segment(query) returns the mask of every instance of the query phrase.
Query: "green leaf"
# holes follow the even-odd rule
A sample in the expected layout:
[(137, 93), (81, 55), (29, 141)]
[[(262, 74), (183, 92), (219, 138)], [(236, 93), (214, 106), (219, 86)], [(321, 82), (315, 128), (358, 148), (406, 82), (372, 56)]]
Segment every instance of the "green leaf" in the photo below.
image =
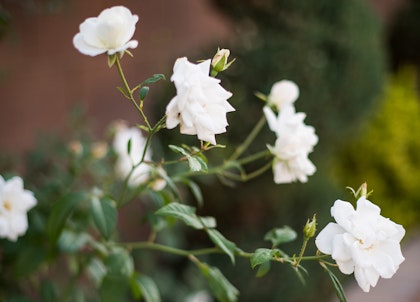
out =
[(80, 202), (86, 198), (86, 195), (80, 192), (72, 193), (65, 196), (56, 202), (52, 207), (47, 224), (47, 230), (48, 236), (51, 242), (55, 243), (59, 237), (61, 233), (66, 221), (71, 214), (74, 209)]
[(64, 230), (59, 238), (58, 243), (59, 246), (61, 251), (66, 252), (73, 253), (78, 251), (82, 249), (85, 245), (85, 244), (89, 242), (90, 238), (90, 236), (86, 233), (76, 233), (71, 231), (65, 230)]
[(131, 290), (133, 295), (137, 300), (143, 297), (146, 302), (160, 302), (161, 300), (158, 288), (155, 282), (150, 277), (136, 273), (131, 277)]
[(115, 202), (111, 199), (107, 197), (100, 198), (96, 196), (91, 197), (91, 205), (90, 210), (96, 227), (97, 227), (101, 234), (105, 239), (109, 239), (116, 226), (117, 220), (117, 211)]
[(176, 218), (182, 221), (186, 224), (196, 229), (211, 228), (216, 227), (216, 220), (212, 217), (200, 217), (195, 214), (195, 208), (190, 206), (184, 205), (176, 202), (172, 202), (155, 212), (155, 214), (167, 217), (171, 217)]
[(131, 154), (132, 140), (131, 138), (130, 138), (127, 143), (127, 154), (129, 155)]
[(260, 265), (256, 274), (256, 277), (262, 277), (268, 273), (271, 268), (271, 264), (268, 260), (267, 262), (265, 262)]
[(108, 255), (104, 262), (107, 271), (107, 275), (119, 275), (129, 277), (133, 274), (134, 270), (134, 265), (133, 260), (130, 254), (125, 250), (121, 248), (118, 248)]
[(328, 267), (324, 264), (325, 265), (321, 265), (328, 274), (332, 282), (337, 296), (340, 302), (347, 302), (344, 291), (343, 287), (339, 280)]
[(139, 94), (140, 100), (144, 100), (148, 94), (149, 90), (149, 87), (148, 86), (144, 86), (139, 90)]
[(218, 301), (223, 302), (232, 302), (237, 301), (238, 296), (239, 292), (226, 278), (217, 267), (210, 267), (204, 263), (200, 263), (199, 266), (202, 273), (205, 277), (209, 283), (209, 285), (213, 293), (216, 297)]
[(234, 254), (236, 246), (235, 243), (232, 242), (227, 239), (218, 231), (214, 229), (208, 229), (206, 230), (210, 238), (215, 245), (228, 255), (232, 262), (233, 263), (235, 263), (235, 254)]
[(253, 269), (257, 266), (275, 259), (280, 255), (280, 251), (278, 249), (274, 249), (258, 248), (254, 253), (250, 259), (251, 265)]
[(90, 277), (93, 281), (96, 286), (98, 286), (102, 281), (105, 276), (107, 271), (105, 266), (103, 262), (98, 258), (97, 259), (96, 257), (91, 259), (87, 268), (87, 271)]
[(208, 167), (206, 162), (205, 162), (201, 156), (197, 155), (193, 156), (194, 157), (189, 156), (188, 159), (191, 172), (192, 171), (198, 172), (199, 171), (203, 171), (207, 172), (208, 171)]
[(189, 187), (194, 197), (197, 201), (199, 207), (202, 207), (203, 205), (203, 196), (200, 187), (193, 181), (187, 178), (184, 178), (180, 180)]
[(54, 284), (50, 281), (46, 280), (43, 280), (41, 284), (41, 300), (44, 302), (53, 302), (57, 301), (57, 289)]
[(46, 258), (46, 251), (42, 245), (38, 246), (27, 246), (23, 249), (15, 256), (17, 260), (16, 261), (13, 267), (14, 273), (17, 277), (22, 278), (30, 275), (38, 269), (38, 268)]
[(171, 149), (173, 152), (183, 154), (181, 155), (188, 156), (189, 154), (184, 148), (174, 145), (168, 145), (169, 149)]
[(265, 235), (264, 240), (271, 241), (273, 246), (274, 247), (275, 247), (283, 243), (291, 242), (297, 238), (297, 233), (292, 229), (288, 226), (284, 226), (283, 228), (276, 228), (271, 230)]
[(164, 80), (166, 79), (164, 75), (162, 74), (154, 74), (154, 75), (150, 77), (141, 83), (141, 86), (151, 84), (149, 83), (154, 83), (163, 79)]
[(106, 275), (103, 279), (101, 284), (99, 288), (99, 292), (100, 300), (102, 302), (126, 301), (126, 295), (129, 288), (128, 278), (124, 276), (112, 275)]

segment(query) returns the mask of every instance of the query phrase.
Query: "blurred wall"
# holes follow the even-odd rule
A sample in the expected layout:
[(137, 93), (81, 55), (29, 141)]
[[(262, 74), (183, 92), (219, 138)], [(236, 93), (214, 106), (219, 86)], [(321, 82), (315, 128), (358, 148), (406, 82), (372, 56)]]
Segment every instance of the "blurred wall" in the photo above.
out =
[[(139, 20), (134, 38), (140, 42), (138, 48), (132, 51), (134, 58), (127, 56), (122, 61), (123, 67), (132, 86), (142, 81), (154, 73), (164, 73), (169, 79), (175, 58), (182, 56), (191, 56), (192, 60), (202, 59), (194, 56), (194, 52), (201, 50), (219, 41), (221, 46), (231, 32), (229, 23), (215, 12), (208, 1), (184, 0), (150, 0), (132, 1), (91, 0), (87, 1), (73, 0), (65, 0), (52, 12), (47, 12), (45, 5), (39, 10), (21, 7), (24, 1), (31, 2), (33, 0), (5, 0), (4, 4), (0, 4), (10, 12), (11, 18), (10, 26), (6, 35), (0, 42), (0, 146), (1, 152), (24, 151), (33, 146), (37, 132), (53, 132), (64, 133), (69, 111), (75, 103), (87, 104), (89, 117), (93, 119), (93, 125), (97, 134), (101, 135), (104, 127), (114, 119), (127, 119), (134, 123), (138, 121), (137, 114), (130, 103), (114, 88), (121, 84), (116, 69), (109, 70), (105, 54), (91, 58), (81, 54), (72, 46), (72, 38), (78, 31), (79, 24), (89, 17), (97, 16), (103, 9), (116, 5), (123, 5), (129, 7), (133, 14), (139, 15)], [(153, 101), (153, 96), (146, 100)]]
[[(234, 30), (226, 18), (216, 12), (212, 6), (210, 0), (141, 0), (136, 1), (92, 0), (87, 1), (73, 0), (62, 0), (53, 13), (44, 9), (39, 11), (29, 8), (24, 9), (22, 3), (36, 3), (36, 0), (4, 0), (0, 5), (11, 13), (10, 27), (6, 35), (0, 42), (0, 151), (7, 152), (24, 151), (33, 146), (37, 133), (50, 131), (64, 133), (67, 122), (68, 113), (74, 104), (81, 103), (86, 105), (96, 134), (102, 134), (102, 129), (112, 120), (121, 118), (136, 122), (138, 117), (131, 104), (114, 88), (120, 83), (116, 70), (108, 70), (105, 56), (89, 57), (79, 54), (72, 44), (72, 38), (78, 31), (78, 25), (88, 17), (97, 16), (101, 10), (119, 4), (127, 6), (140, 18), (134, 38), (140, 42), (139, 47), (133, 51), (134, 58), (127, 57), (122, 61), (128, 78), (133, 86), (154, 73), (164, 73), (169, 79), (173, 63), (178, 56), (191, 56), (191, 60), (198, 60), (194, 53), (214, 45), (223, 46), (223, 42), (234, 34)], [(370, 0), (378, 12), (388, 21), (404, 0)], [(152, 101), (153, 96), (147, 100)], [(60, 2), (49, 0), (54, 3)]]

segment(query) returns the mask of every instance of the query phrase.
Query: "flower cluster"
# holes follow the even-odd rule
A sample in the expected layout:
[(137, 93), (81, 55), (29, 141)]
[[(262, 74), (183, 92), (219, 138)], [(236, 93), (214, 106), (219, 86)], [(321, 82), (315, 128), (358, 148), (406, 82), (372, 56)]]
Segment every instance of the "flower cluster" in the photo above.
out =
[(325, 254), (329, 254), (336, 262), (341, 272), (345, 274), (350, 274), (354, 273), (356, 280), (363, 291), (369, 292), (371, 286), (373, 287), (377, 284), (379, 277), (390, 278), (395, 274), (400, 264), (405, 260), (401, 252), (400, 243), (405, 233), (405, 231), (403, 227), (380, 215), (380, 208), (362, 196), (358, 199), (356, 209), (348, 202), (340, 200), (336, 200), (331, 210), (331, 214), (334, 218), (336, 223), (331, 222), (320, 232), (315, 241), (319, 250)]
[(145, 161), (150, 161), (152, 155), (150, 149), (145, 150), (146, 144), (146, 140), (139, 129), (134, 127), (129, 128), (125, 123), (117, 123), (115, 127), (116, 131), (113, 143), (113, 149), (117, 155), (116, 172), (122, 179), (129, 177), (128, 184), (134, 187), (143, 184), (149, 179), (150, 173), (150, 166), (145, 163)]
[(18, 237), (24, 234), (28, 227), (27, 212), (37, 204), (37, 201), (32, 192), (24, 189), (23, 181), (20, 177), (16, 176), (6, 181), (0, 176), (0, 238), (6, 238), (12, 241), (16, 241)]
[(173, 74), (171, 78), (175, 85), (177, 90), (177, 95), (171, 100), (166, 109), (167, 118), (166, 123), (167, 128), (171, 129), (180, 124), (180, 132), (184, 134), (195, 135), (201, 140), (216, 145), (215, 134), (225, 133), (228, 125), (226, 117), (226, 113), (236, 110), (226, 100), (233, 95), (219, 84), (220, 80), (209, 76), (211, 60), (207, 60), (198, 64), (191, 63), (184, 57), (176, 60), (173, 70)]
[(278, 116), (266, 105), (263, 110), (267, 120), (270, 129), (275, 133), (277, 138), (274, 146), (267, 146), (275, 157), (273, 165), (274, 179), (275, 183), (289, 183), (298, 180), (302, 182), (307, 182), (307, 176), (314, 174), (316, 169), (312, 162), (308, 159), (308, 154), (313, 151), (313, 147), (317, 144), (318, 138), (313, 127), (305, 124), (304, 120), (306, 116), (304, 113), (296, 113), (293, 104), (299, 93), (297, 85), (289, 81), (283, 81), (275, 83), (268, 98), (268, 103), (276, 106), (279, 111)]

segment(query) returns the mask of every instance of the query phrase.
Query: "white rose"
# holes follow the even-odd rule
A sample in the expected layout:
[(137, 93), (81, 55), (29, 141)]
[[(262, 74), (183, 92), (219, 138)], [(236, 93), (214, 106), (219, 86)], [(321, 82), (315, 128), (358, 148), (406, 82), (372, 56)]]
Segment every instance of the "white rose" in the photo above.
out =
[(22, 178), (16, 176), (6, 181), (0, 175), (0, 237), (8, 239), (12, 241), (16, 241), (18, 237), (26, 233), (28, 227), (27, 212), (38, 203), (31, 191), (24, 189)]
[(74, 46), (83, 54), (91, 56), (95, 56), (104, 53), (110, 55), (127, 50), (129, 48), (136, 48), (139, 43), (135, 40), (129, 40), (133, 37), (135, 30), (135, 26), (138, 20), (138, 15), (132, 15), (128, 8), (121, 6), (114, 6), (114, 7), (103, 10), (98, 17), (92, 17), (87, 19), (79, 25), (80, 32), (75, 35), (73, 39)]
[(171, 129), (180, 124), (180, 132), (184, 134), (193, 135), (197, 135), (199, 139), (210, 143), (216, 145), (215, 134), (225, 133), (228, 125), (226, 117), (226, 113), (236, 110), (226, 100), (233, 95), (219, 84), (220, 80), (209, 76), (211, 59), (198, 64), (192, 64), (185, 57), (177, 59), (175, 63), (171, 80), (176, 85), (177, 94), (170, 102), (167, 106), (166, 111), (167, 118), (166, 123), (167, 128)]
[[(117, 175), (124, 179), (131, 173), (128, 184), (131, 186), (137, 186), (146, 182), (150, 176), (150, 165), (141, 162), (146, 142), (146, 140), (139, 129), (134, 127), (130, 128), (122, 124), (117, 127), (117, 131), (114, 137), (113, 147), (117, 155), (116, 170)], [(151, 158), (151, 151), (147, 149), (144, 160), (149, 162)], [(130, 140), (130, 152), (128, 152), (128, 144)]]
[(318, 248), (322, 253), (330, 255), (336, 262), (341, 272), (345, 274), (350, 274), (354, 272), (355, 278), (358, 284), (364, 292), (369, 292), (370, 286), (374, 287), (377, 284), (379, 277), (386, 278), (391, 278), (396, 272), (400, 265), (404, 260), (400, 246), (400, 242), (405, 234), (405, 231), (403, 227), (380, 215), (380, 208), (372, 203), (364, 197), (360, 197), (357, 202), (356, 211), (348, 201), (336, 200), (331, 210), (331, 214), (337, 223), (330, 223), (320, 232), (315, 241)]
[(273, 163), (274, 183), (289, 183), (298, 180), (301, 182), (307, 182), (307, 176), (315, 174), (316, 168), (308, 158), (308, 154), (313, 151), (313, 147), (317, 144), (318, 138), (313, 127), (304, 124), (305, 113), (296, 113), (293, 106), (286, 106), (279, 112), (278, 116), (267, 106), (263, 108), (270, 129), (276, 134), (277, 138), (274, 146), (268, 146), (269, 150), (275, 157)]
[(284, 107), (292, 104), (296, 101), (299, 96), (299, 89), (297, 85), (293, 82), (288, 80), (283, 80), (275, 83), (272, 87), (269, 95), (268, 96), (268, 103), (275, 106), (279, 111)]

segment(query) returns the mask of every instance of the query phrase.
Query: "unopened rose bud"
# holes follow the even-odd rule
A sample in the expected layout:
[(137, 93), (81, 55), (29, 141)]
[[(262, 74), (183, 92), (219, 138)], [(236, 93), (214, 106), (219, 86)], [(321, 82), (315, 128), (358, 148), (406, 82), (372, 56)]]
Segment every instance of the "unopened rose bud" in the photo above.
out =
[(80, 141), (71, 141), (68, 145), (69, 150), (73, 153), (73, 154), (78, 156), (82, 154), (83, 150), (83, 146)]
[(97, 159), (101, 159), (105, 156), (108, 151), (108, 145), (104, 142), (94, 142), (92, 146), (92, 154), (93, 158)]
[(218, 73), (223, 71), (230, 67), (230, 65), (235, 61), (233, 60), (228, 63), (228, 59), (230, 54), (230, 50), (228, 49), (218, 49), (217, 53), (215, 55), (212, 60), (211, 64), (212, 68), (211, 75), (215, 77)]
[(315, 236), (316, 230), (316, 214), (314, 214), (312, 220), (308, 219), (306, 224), (304, 227), (303, 231), (305, 238), (311, 238)]

